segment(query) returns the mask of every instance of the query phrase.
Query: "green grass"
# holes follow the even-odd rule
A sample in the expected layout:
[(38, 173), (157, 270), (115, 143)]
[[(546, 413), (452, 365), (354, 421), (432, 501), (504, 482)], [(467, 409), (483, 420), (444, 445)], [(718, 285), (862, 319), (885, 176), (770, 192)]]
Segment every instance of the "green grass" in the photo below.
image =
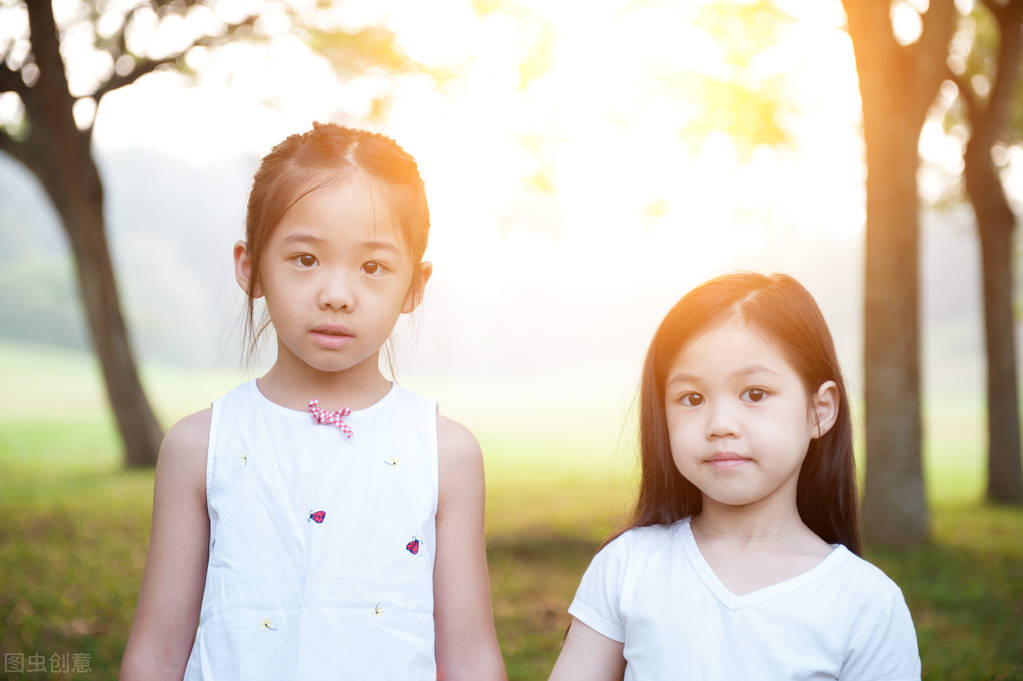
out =
[[(115, 427), (105, 410), (94, 366), (77, 354), (0, 345), (0, 577), (0, 652), (91, 654), (92, 673), (67, 678), (115, 679), (138, 592), (150, 525), (152, 472), (121, 469)], [(496, 623), (511, 680), (547, 678), (569, 619), (565, 610), (594, 549), (626, 512), (636, 477), (620, 421), (606, 420), (603, 427), (571, 421), (560, 433), (554, 428), (518, 430), (474, 426), (484, 446), (488, 476), (488, 550)], [(1023, 680), (1023, 509), (986, 506), (978, 502), (984, 473), (977, 410), (970, 407), (933, 407), (926, 469), (932, 509), (933, 542), (907, 551), (869, 551), (867, 556), (901, 584), (917, 625), (926, 680)], [(234, 372), (190, 372), (156, 367), (144, 372), (162, 420), (167, 424), (242, 379)], [(74, 406), (70, 416), (44, 418), (37, 408), (40, 403)], [(43, 678), (43, 674), (9, 674), (6, 678)]]

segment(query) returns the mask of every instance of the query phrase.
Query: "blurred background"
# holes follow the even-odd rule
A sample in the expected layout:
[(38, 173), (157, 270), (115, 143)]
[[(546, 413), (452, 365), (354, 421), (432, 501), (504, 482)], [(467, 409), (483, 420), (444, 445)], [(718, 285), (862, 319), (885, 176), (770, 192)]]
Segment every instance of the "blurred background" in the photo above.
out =
[[(888, 86), (892, 121), (903, 103), (919, 115), (906, 134), (915, 157), (908, 197), (920, 214), (895, 220), (918, 240), (894, 254), (918, 284), (902, 322), (916, 343), (920, 506), (914, 531), (892, 537), (877, 531), (869, 556), (903, 586), (920, 635), (925, 679), (1023, 679), (1023, 519), (1018, 498), (991, 498), (987, 374), (1011, 376), (1017, 474), (1019, 453), (1014, 359), (989, 368), (979, 218), (966, 185), (967, 148), (981, 120), (995, 128), (986, 155), (1009, 214), (1009, 346), (1015, 348), (1018, 267), (1011, 232), (1023, 207), (1023, 96), (1019, 91), (1020, 2), (862, 2), (833, 0), (540, 2), (531, 0), (138, 2), (134, 0), (53, 0), (47, 48), (46, 13), (23, 2), (0, 0), (0, 255), (0, 642), (6, 678), (46, 674), (115, 679), (141, 576), (151, 507), (153, 428), (115, 415), (105, 385), (131, 371), (108, 366), (84, 299), (93, 298), (94, 320), (120, 308), (142, 387), (130, 405), (148, 404), (162, 429), (270, 366), (272, 342), (250, 367), (241, 365), (243, 296), (232, 278), (231, 245), (242, 236), (248, 187), (259, 159), (284, 137), (327, 120), (391, 135), (419, 160), (433, 224), (427, 257), (436, 267), (422, 308), (399, 325), (393, 340), (397, 381), (439, 399), (442, 411), (471, 428), (483, 443), (488, 475), (488, 537), (498, 631), (512, 679), (547, 678), (568, 619), (564, 611), (594, 548), (627, 514), (636, 482), (634, 402), (645, 347), (667, 309), (691, 287), (716, 274), (740, 269), (793, 274), (815, 295), (830, 325), (854, 403), (859, 461), (864, 464), (865, 291), (874, 283), (897, 299), (906, 282), (869, 277), (868, 230), (895, 231), (868, 207), (872, 127), (863, 114), (871, 93), (857, 15), (880, 3), (888, 33), (869, 40), (919, 60), (918, 78)], [(82, 271), (106, 252), (111, 281)], [(62, 62), (67, 81), (53, 80)]]

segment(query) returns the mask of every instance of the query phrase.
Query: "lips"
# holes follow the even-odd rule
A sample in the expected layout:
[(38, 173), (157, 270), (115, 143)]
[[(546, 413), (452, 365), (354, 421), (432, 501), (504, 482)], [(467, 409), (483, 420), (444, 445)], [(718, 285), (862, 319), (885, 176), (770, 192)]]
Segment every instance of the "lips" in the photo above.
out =
[(751, 458), (732, 452), (717, 452), (704, 461), (715, 468), (730, 468), (740, 466), (752, 461)]
[(311, 329), (310, 333), (315, 343), (324, 348), (329, 349), (336, 349), (344, 346), (355, 336), (346, 326), (339, 324), (322, 324)]
[(322, 324), (312, 329), (312, 333), (318, 333), (337, 336), (350, 336), (354, 334), (345, 326), (341, 324)]

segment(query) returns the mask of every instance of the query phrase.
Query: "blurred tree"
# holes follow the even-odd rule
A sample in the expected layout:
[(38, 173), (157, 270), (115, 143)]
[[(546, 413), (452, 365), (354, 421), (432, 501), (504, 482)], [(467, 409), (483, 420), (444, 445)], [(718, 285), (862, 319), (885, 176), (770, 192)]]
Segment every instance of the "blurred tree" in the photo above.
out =
[[(92, 153), (91, 139), (97, 108), (104, 96), (161, 67), (188, 71), (186, 59), (191, 49), (221, 45), (237, 39), (263, 38), (261, 17), (272, 11), (310, 41), (326, 50), (335, 65), (351, 71), (376, 63), (394, 71), (406, 63), (391, 33), (377, 27), (352, 32), (335, 28), (320, 15), (333, 5), (325, 1), (297, 10), (283, 3), (265, 3), (259, 12), (226, 20), (217, 16), (218, 7), (228, 4), (195, 0), (152, 0), (148, 2), (118, 2), (114, 0), (85, 0), (75, 4), (68, 20), (58, 23), (51, 0), (30, 0), (2, 5), (8, 27), (25, 18), (23, 34), (0, 35), (0, 98), (12, 93), (19, 99), (19, 119), (0, 128), (0, 149), (25, 165), (38, 179), (60, 217), (71, 247), (93, 348), (99, 359), (108, 396), (123, 442), (127, 466), (154, 465), (162, 433), (140, 383), (122, 314), (106, 236), (103, 184)], [(74, 91), (69, 86), (66, 58), (85, 35), (91, 41), (101, 72), (87, 91)], [(180, 48), (165, 54), (151, 54), (148, 47), (157, 31), (173, 24)]]
[(957, 85), (959, 106), (949, 109), (952, 118), (965, 120), (970, 132), (963, 154), (965, 191), (975, 214), (981, 247), (987, 368), (988, 460), (987, 498), (999, 502), (1023, 503), (1023, 484), (1013, 301), (1013, 235), (1017, 219), (1010, 206), (995, 160), (996, 147), (1005, 147), (1023, 138), (1023, 88), (1019, 88), (1023, 31), (1023, 0), (982, 0), (971, 14), (962, 18), (960, 34), (970, 38), (968, 55), (950, 60), (950, 78)]
[(864, 342), (866, 445), (866, 477), (862, 503), (864, 532), (866, 540), (893, 545), (915, 544), (928, 538), (928, 512), (922, 474), (919, 332), (918, 193), (918, 140), (927, 113), (947, 72), (946, 60), (957, 13), (952, 0), (930, 0), (928, 9), (920, 16), (921, 28), (916, 41), (902, 45), (892, 30), (892, 0), (843, 0), (859, 78), (867, 165)]
[[(680, 140), (690, 154), (699, 154), (710, 136), (727, 137), (739, 160), (748, 161), (758, 147), (784, 148), (795, 140), (787, 124), (796, 117), (799, 108), (786, 81), (785, 66), (770, 53), (783, 47), (788, 32), (797, 20), (774, 0), (719, 0), (695, 3), (690, 0), (631, 0), (598, 8), (601, 13), (615, 15), (619, 29), (603, 36), (611, 44), (629, 44), (629, 21), (644, 11), (655, 13), (662, 24), (682, 28), (670, 42), (651, 35), (646, 42), (665, 46), (663, 51), (631, 50), (629, 55), (608, 51), (616, 56), (615, 68), (630, 68), (633, 92), (604, 90), (588, 92), (586, 84), (579, 85), (579, 96), (622, 101), (629, 106), (672, 111), (674, 129), (664, 128), (663, 132)], [(531, 230), (556, 229), (562, 219), (555, 201), (558, 145), (572, 134), (558, 127), (578, 125), (569, 117), (535, 118), (536, 125), (525, 125), (518, 141), (536, 160), (536, 173), (523, 179), (516, 204), (528, 205), (532, 218), (524, 221), (512, 212), (504, 223)], [(519, 91), (526, 92), (537, 84), (539, 92), (561, 49), (559, 33), (565, 29), (546, 17), (551, 7), (522, 0), (470, 0), (478, 16), (512, 17), (522, 30), (517, 57)], [(679, 193), (677, 187), (653, 188), (640, 214), (648, 225), (661, 220), (670, 210)], [(622, 135), (635, 134), (635, 119), (626, 115), (607, 119), (608, 127), (633, 128)], [(700, 51), (698, 56), (689, 56), (682, 43), (714, 46)], [(599, 61), (604, 55), (593, 55), (593, 70), (599, 72), (608, 66)], [(656, 90), (642, 85), (656, 82)]]
[(746, 158), (759, 145), (778, 147), (789, 144), (793, 139), (782, 123), (783, 118), (796, 112), (785, 88), (786, 73), (766, 70), (761, 62), (764, 55), (777, 48), (783, 42), (785, 31), (795, 19), (771, 0), (731, 0), (709, 3), (700, 7), (693, 25), (714, 41), (720, 52), (720, 63), (714, 75), (699, 71), (691, 72), (685, 79), (700, 92), (701, 108), (679, 134), (695, 149), (713, 132), (723, 132), (729, 135), (738, 151)]

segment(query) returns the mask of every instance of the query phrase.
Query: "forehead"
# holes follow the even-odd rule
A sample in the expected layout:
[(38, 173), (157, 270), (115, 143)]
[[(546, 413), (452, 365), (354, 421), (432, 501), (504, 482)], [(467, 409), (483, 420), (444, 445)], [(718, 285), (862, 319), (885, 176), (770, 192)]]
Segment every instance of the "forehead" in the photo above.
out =
[(731, 316), (710, 325), (692, 338), (678, 353), (672, 362), (668, 377), (681, 372), (690, 375), (698, 376), (711, 374), (732, 373), (738, 369), (754, 367), (762, 367), (776, 373), (796, 373), (780, 350), (757, 328), (738, 316)]
[(280, 242), (299, 232), (327, 241), (388, 241), (401, 248), (405, 245), (391, 191), (387, 185), (360, 171), (356, 171), (339, 178), (330, 178), (313, 185), (295, 200), (279, 221), (271, 237), (271, 242)]

